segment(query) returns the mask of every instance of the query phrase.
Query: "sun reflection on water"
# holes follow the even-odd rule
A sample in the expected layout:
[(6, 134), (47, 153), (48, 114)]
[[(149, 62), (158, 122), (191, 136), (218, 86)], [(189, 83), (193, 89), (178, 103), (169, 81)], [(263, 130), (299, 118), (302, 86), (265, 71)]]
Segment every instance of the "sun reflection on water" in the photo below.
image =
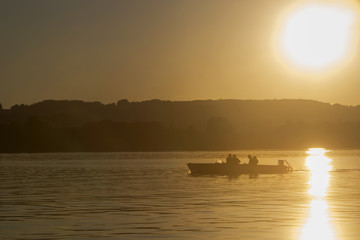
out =
[(305, 164), (310, 171), (311, 175), (309, 183), (310, 184), (309, 195), (316, 197), (325, 197), (329, 181), (330, 176), (329, 172), (332, 168), (330, 164), (332, 160), (324, 155), (328, 151), (322, 148), (311, 148), (306, 152), (311, 155), (307, 157)]
[(313, 199), (310, 204), (310, 216), (307, 221), (302, 231), (301, 240), (318, 240), (322, 239), (327, 240), (336, 240), (335, 235), (328, 216), (328, 205), (324, 199)]
[(328, 215), (328, 207), (327, 203), (325, 199), (327, 191), (329, 184), (330, 176), (329, 172), (332, 168), (330, 164), (332, 160), (324, 155), (328, 151), (322, 148), (311, 148), (306, 152), (311, 156), (307, 156), (305, 164), (310, 171), (311, 174), (309, 183), (310, 187), (308, 192), (312, 199), (310, 205), (310, 215), (305, 224), (302, 230), (301, 235), (301, 240), (323, 239), (330, 240), (335, 240), (335, 234)]

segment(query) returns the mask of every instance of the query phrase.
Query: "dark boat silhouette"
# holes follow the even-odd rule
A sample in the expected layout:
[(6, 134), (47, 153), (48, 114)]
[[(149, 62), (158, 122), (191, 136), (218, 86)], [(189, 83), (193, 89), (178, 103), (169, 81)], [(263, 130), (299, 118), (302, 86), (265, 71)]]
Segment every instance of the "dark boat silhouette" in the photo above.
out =
[(240, 164), (231, 164), (222, 162), (208, 163), (188, 163), (187, 165), (192, 175), (230, 175), (253, 174), (282, 174), (291, 172), (293, 169), (289, 163), (285, 160), (278, 160), (278, 165), (262, 165)]

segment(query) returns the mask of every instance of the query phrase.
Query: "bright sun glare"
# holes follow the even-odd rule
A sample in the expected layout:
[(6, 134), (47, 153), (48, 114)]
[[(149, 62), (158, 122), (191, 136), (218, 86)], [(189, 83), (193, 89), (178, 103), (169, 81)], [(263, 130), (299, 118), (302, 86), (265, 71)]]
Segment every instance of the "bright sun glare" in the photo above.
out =
[(287, 17), (281, 38), (281, 44), (286, 57), (291, 60), (296, 64), (304, 68), (311, 69), (322, 69), (338, 62), (345, 56), (350, 44), (351, 27), (354, 22), (354, 13), (348, 8), (344, 8), (336, 5), (318, 4), (313, 3), (298, 8)]

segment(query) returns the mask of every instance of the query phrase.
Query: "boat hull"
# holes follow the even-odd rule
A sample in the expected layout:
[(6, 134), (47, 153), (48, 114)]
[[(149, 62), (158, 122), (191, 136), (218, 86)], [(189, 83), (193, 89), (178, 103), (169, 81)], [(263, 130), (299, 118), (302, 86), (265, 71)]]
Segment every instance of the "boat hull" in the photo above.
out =
[(278, 174), (289, 173), (290, 171), (289, 167), (284, 165), (257, 165), (241, 164), (237, 165), (221, 163), (188, 163), (187, 165), (189, 169), (193, 175), (230, 175), (253, 174)]

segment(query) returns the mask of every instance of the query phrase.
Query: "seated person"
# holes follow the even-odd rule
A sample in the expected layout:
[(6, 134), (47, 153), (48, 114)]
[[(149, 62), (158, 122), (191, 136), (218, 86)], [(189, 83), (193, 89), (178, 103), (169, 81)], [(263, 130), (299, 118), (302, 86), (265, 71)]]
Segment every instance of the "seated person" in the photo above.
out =
[(247, 156), (249, 160), (249, 165), (253, 165), (253, 159), (252, 155), (249, 155)]
[(249, 161), (249, 165), (258, 165), (259, 160), (258, 160), (256, 156), (254, 156), (248, 155)]
[(232, 158), (233, 158), (231, 154), (228, 154), (227, 159), (226, 157), (226, 162), (227, 164), (231, 164), (232, 162)]
[(231, 154), (230, 153), (226, 159), (226, 163), (229, 164), (239, 164), (240, 162), (240, 161), (236, 156), (234, 153), (233, 155)]
[(234, 153), (232, 157), (233, 159), (233, 163), (236, 164), (240, 164), (240, 161)]
[(253, 159), (253, 164), (256, 165), (257, 165), (259, 161), (258, 160), (256, 156), (254, 156)]

